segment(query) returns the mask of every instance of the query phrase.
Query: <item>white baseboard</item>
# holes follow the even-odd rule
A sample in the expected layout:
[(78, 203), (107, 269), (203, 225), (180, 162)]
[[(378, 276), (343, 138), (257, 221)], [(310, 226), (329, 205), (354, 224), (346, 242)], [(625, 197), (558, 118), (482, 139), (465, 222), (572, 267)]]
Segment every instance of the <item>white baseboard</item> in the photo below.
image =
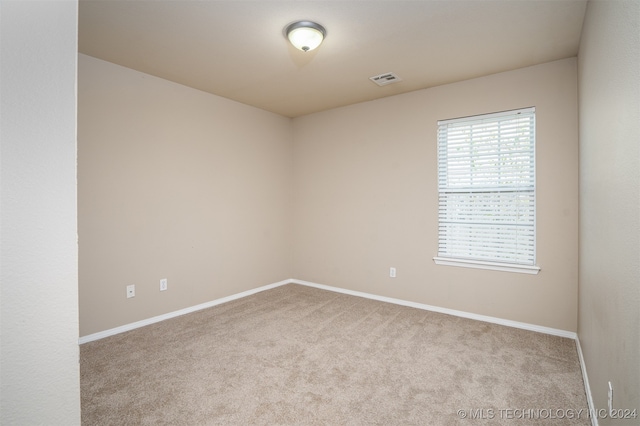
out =
[[(589, 413), (596, 413), (596, 409), (594, 404), (587, 373), (586, 366), (583, 355), (581, 347), (579, 338), (577, 336), (575, 339), (578, 355), (580, 365), (588, 404)], [(592, 426), (598, 426), (598, 415), (590, 415)]]
[(224, 303), (287, 284), (293, 283), (326, 290), (400, 305), (481, 321), (491, 323), (573, 339), (577, 338), (576, 333), (568, 331), (482, 315), (408, 301), (356, 291), (295, 279), (289, 279), (257, 288), (187, 308), (154, 317), (96, 333), (79, 338), (79, 344), (85, 343), (118, 334), (168, 319), (211, 307)]
[[(374, 300), (430, 311), (491, 323), (562, 337), (575, 339), (580, 364), (590, 413), (595, 413), (595, 409), (590, 388), (585, 364), (579, 339), (575, 332), (541, 326), (455, 310), (382, 296), (356, 291), (295, 279), (288, 279), (279, 282), (267, 285), (208, 302), (158, 316), (85, 336), (79, 338), (79, 344), (87, 343), (172, 318), (194, 312), (281, 286), (292, 283)], [(591, 416), (592, 426), (598, 426), (597, 416)]]
[(348, 290), (344, 289), (311, 282), (293, 279), (289, 281), (298, 284), (351, 295), (415, 308), (481, 321), (491, 323), (552, 335), (574, 339), (578, 336), (574, 332), (541, 326), (499, 318), (482, 315), (413, 302), (356, 291)]
[(82, 344), (101, 339), (165, 320), (197, 311), (251, 295), (260, 292), (274, 288), (282, 285), (291, 283), (291, 280), (285, 280), (283, 281), (267, 285), (225, 297), (201, 304), (157, 316), (96, 333), (85, 336), (79, 337), (79, 344)]
[[(575, 341), (587, 399), (589, 413), (596, 413), (591, 392), (585, 364), (579, 339), (577, 333), (564, 330), (546, 327), (520, 322), (455, 310), (392, 298), (381, 296), (329, 286), (301, 280), (291, 279), (290, 282), (293, 283), (317, 288), (370, 299), (441, 313), (481, 321), (512, 327), (563, 337), (569, 338)], [(596, 415), (590, 415), (592, 426), (598, 426), (598, 420)]]
[[(267, 285), (208, 302), (158, 316), (85, 336), (79, 338), (79, 344), (87, 343), (165, 320), (211, 307), (248, 296), (284, 285), (292, 283), (359, 297), (430, 311), (501, 325), (562, 337), (570, 338), (575, 340), (590, 414), (596, 412), (591, 392), (585, 363), (579, 339), (575, 332), (541, 326), (477, 314), (429, 305), (356, 291), (295, 279), (288, 279), (279, 282)], [(590, 416), (592, 426), (598, 426), (597, 416)]]

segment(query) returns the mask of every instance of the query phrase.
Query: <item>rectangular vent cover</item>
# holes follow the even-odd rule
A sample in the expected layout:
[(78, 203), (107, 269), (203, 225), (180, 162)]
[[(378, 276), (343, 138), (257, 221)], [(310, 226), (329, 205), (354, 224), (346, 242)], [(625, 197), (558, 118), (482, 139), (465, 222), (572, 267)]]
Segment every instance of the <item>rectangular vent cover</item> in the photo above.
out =
[(371, 77), (369, 79), (375, 83), (380, 86), (383, 86), (400, 81), (402, 81), (402, 79), (394, 73), (390, 72), (391, 73), (386, 73)]

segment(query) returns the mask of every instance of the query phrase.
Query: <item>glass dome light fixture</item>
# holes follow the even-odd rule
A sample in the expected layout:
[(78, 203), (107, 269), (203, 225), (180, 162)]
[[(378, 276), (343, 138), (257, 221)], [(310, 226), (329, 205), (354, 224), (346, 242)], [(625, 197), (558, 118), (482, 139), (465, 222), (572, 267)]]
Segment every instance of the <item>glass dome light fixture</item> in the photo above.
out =
[(326, 34), (325, 28), (319, 24), (311, 21), (297, 21), (288, 25), (284, 31), (286, 36), (294, 47), (305, 52), (316, 49), (321, 44)]

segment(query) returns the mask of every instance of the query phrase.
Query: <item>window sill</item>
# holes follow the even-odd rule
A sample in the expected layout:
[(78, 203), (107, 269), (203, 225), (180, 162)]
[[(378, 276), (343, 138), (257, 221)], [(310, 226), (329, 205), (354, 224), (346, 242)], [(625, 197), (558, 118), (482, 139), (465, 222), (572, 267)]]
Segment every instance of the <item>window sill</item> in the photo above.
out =
[(470, 268), (494, 270), (508, 272), (531, 274), (538, 274), (541, 268), (537, 266), (518, 265), (514, 264), (493, 262), (473, 260), (459, 259), (439, 257), (434, 257), (433, 259), (436, 264), (441, 265), (453, 266)]

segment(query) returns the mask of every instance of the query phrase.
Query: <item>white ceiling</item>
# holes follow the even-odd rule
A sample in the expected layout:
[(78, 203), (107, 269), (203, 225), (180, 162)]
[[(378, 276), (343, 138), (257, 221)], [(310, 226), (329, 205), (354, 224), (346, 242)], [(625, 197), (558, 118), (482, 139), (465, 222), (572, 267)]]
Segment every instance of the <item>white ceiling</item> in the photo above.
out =
[[(276, 0), (172, 0), (79, 0), (79, 52), (289, 117), (294, 117), (332, 108), (565, 58), (577, 55), (587, 0), (352, 0), (348, 1)], [(294, 20), (313, 20), (327, 28), (327, 37), (318, 49), (305, 53), (291, 47), (283, 34), (283, 28)], [(382, 87), (375, 85), (368, 77), (388, 72), (396, 73), (402, 81)]]

